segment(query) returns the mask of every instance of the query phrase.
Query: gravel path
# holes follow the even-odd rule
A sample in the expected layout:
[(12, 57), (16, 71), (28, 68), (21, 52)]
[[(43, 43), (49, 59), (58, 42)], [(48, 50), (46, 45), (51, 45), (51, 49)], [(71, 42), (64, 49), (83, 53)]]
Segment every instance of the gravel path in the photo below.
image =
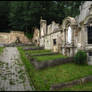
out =
[(30, 86), (27, 75), (26, 74), (25, 69), (23, 65), (21, 59), (20, 61), (20, 56), (18, 51), (16, 47), (6, 47), (0, 57), (0, 91), (32, 91), (32, 88)]

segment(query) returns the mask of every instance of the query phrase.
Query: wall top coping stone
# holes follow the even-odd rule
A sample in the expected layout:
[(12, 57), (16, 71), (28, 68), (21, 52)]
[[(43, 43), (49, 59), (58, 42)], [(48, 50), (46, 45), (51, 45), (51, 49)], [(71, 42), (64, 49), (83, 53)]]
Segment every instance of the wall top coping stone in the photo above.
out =
[(0, 32), (0, 34), (5, 34), (16, 33), (25, 33), (21, 31), (12, 31), (10, 32)]
[(13, 33), (11, 32), (16, 33), (25, 33), (21, 31), (12, 31), (9, 33)]
[(0, 36), (2, 34), (9, 34), (11, 33), (0, 32)]

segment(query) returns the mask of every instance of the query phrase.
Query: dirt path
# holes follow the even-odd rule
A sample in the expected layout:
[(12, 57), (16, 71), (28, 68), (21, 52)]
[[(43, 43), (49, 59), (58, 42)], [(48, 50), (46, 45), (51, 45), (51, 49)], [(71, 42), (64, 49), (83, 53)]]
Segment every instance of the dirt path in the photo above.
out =
[(28, 78), (26, 74), (25, 69), (23, 65), (21, 59), (20, 61), (20, 56), (18, 51), (16, 47), (6, 47), (0, 57), (0, 91), (32, 91), (32, 89), (29, 84)]

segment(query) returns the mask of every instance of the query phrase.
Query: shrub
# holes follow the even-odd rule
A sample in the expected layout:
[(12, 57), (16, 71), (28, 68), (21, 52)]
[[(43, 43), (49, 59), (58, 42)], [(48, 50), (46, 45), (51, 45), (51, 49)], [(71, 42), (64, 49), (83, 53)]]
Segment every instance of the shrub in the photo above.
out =
[(78, 64), (86, 64), (87, 59), (87, 55), (85, 51), (80, 50), (75, 54), (74, 59), (74, 61)]

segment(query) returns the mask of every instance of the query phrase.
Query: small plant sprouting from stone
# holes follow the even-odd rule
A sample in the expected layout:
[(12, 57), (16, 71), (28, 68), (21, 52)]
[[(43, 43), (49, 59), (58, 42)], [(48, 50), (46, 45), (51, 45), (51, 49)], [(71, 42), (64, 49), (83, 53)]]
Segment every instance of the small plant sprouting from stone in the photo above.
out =
[(22, 73), (22, 70), (19, 70), (18, 73)]
[(25, 81), (26, 80), (24, 75), (23, 74), (23, 73), (19, 75), (19, 79), (23, 80), (19, 83), (24, 83)]
[(10, 80), (10, 85), (15, 85), (15, 82), (12, 80)]

